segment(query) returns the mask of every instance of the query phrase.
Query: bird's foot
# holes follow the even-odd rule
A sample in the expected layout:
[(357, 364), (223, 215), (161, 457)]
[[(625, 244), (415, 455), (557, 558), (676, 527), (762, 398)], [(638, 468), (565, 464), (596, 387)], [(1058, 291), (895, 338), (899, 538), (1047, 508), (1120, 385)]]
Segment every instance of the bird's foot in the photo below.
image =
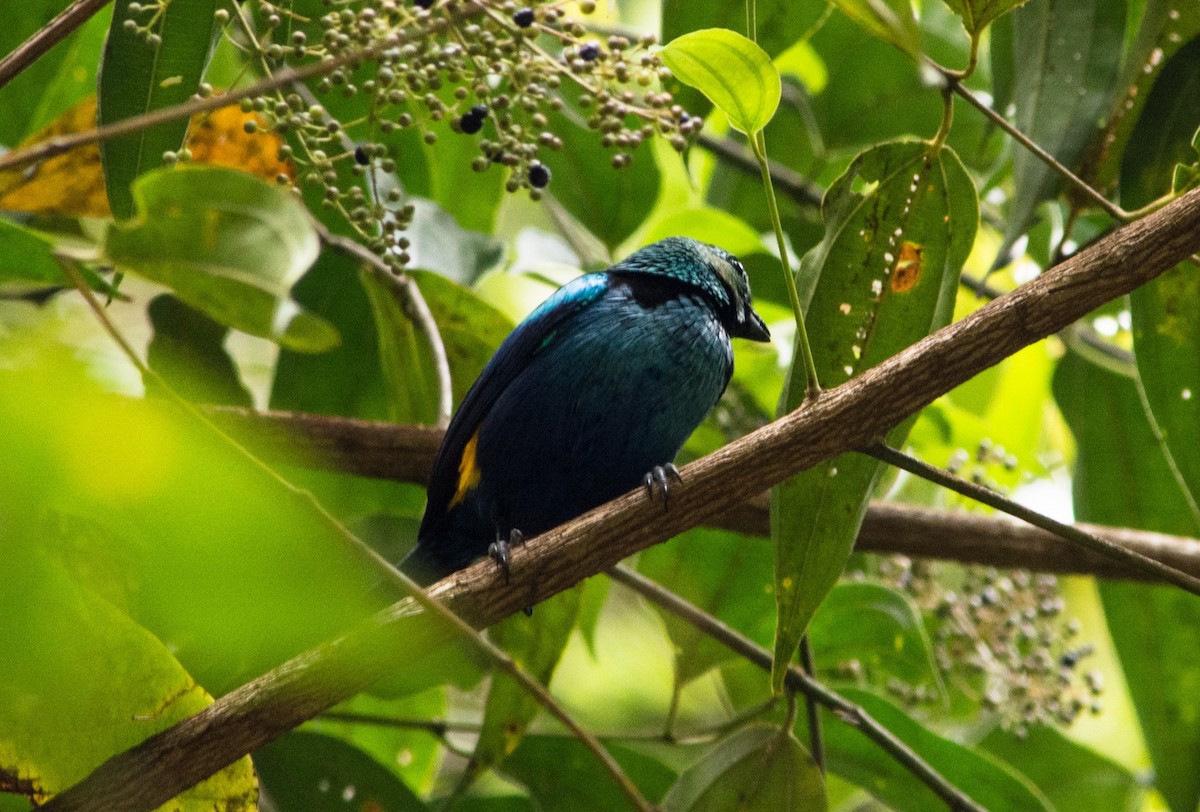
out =
[(503, 571), (506, 584), (510, 582), (510, 552), (513, 547), (524, 545), (524, 537), (520, 530), (513, 528), (510, 532), (507, 540), (498, 537), (488, 548), (488, 555), (498, 566)]
[(664, 512), (669, 506), (669, 481), (672, 477), (677, 483), (682, 484), (682, 478), (679, 470), (674, 463), (670, 462), (665, 465), (655, 465), (644, 477), (643, 482), (649, 499), (654, 500), (654, 487), (656, 483), (661, 490), (664, 508)]

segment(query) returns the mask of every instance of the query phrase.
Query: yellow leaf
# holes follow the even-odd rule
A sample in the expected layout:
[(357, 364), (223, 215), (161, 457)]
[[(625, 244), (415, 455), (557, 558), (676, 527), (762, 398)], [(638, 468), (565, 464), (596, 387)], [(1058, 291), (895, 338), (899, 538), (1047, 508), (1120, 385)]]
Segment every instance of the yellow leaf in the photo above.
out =
[[(0, 211), (15, 211), (71, 217), (110, 217), (98, 147), (94, 143), (81, 146), (28, 167), (0, 173)], [(243, 113), (236, 105), (193, 116), (185, 145), (192, 151), (192, 162), (213, 164), (242, 170), (271, 181), (283, 175), (294, 179), (292, 163), (277, 159), (283, 139), (261, 127), (254, 133), (245, 132), (245, 121), (253, 120), (264, 123), (252, 113)], [(96, 126), (96, 98), (92, 96), (79, 102), (46, 127), (23, 141), (22, 147), (54, 137), (81, 132)]]

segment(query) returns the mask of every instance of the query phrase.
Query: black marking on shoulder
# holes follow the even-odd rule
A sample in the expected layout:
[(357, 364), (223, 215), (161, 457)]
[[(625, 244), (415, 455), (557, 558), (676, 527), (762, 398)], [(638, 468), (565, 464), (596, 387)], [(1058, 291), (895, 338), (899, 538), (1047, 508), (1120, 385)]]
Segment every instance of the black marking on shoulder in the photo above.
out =
[(695, 295), (700, 289), (681, 280), (659, 274), (614, 272), (610, 274), (615, 284), (627, 289), (635, 302), (645, 308), (650, 309), (656, 308), (670, 301), (677, 300), (689, 295)]

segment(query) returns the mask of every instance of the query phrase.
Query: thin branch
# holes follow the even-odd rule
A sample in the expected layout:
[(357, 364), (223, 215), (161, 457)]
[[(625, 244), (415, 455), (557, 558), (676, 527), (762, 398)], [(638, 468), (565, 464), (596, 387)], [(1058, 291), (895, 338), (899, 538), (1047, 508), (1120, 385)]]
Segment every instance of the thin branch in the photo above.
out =
[[(806, 711), (810, 742), (810, 748), (812, 759), (822, 773), (826, 771), (826, 761), (821, 719), (817, 702), (815, 697), (806, 694)], [(811, 642), (809, 637), (806, 633), (801, 639), (799, 649), (800, 660), (803, 673), (811, 679), (815, 674), (814, 660)]]
[[(823, 198), (824, 191), (820, 186), (805, 178), (791, 168), (774, 161), (768, 161), (770, 177), (783, 193), (801, 205), (819, 207)], [(729, 138), (713, 136), (702, 132), (697, 139), (697, 144), (707, 149), (731, 165), (746, 173), (756, 176), (760, 174), (759, 164), (751, 149)]]
[(27, 148), (14, 150), (0, 157), (0, 171), (19, 167), (64, 153), (79, 146), (123, 136), (168, 122), (187, 119), (198, 113), (210, 111), (238, 103), (242, 100), (274, 91), (311, 78), (327, 75), (339, 69), (357, 65), (364, 61), (376, 58), (385, 51), (442, 31), (459, 22), (482, 12), (485, 6), (472, 0), (454, 4), (446, 17), (432, 21), (423, 29), (395, 33), (367, 47), (330, 59), (313, 62), (297, 68), (282, 69), (271, 76), (248, 86), (205, 98), (195, 98), (180, 104), (162, 108), (81, 132), (51, 138)]
[(955, 73), (935, 63), (930, 63), (944, 76), (949, 88), (981, 112), (992, 122), (1074, 186), (1080, 192), (1113, 217), (1122, 222), (1127, 222), (1130, 218), (1129, 213), (1109, 200), (1102, 194), (1060, 162), (965, 87)]
[(438, 426), (444, 428), (448, 425), (452, 409), (452, 381), (446, 349), (439, 329), (418, 286), (408, 274), (395, 274), (379, 257), (356, 241), (330, 232), (319, 220), (311, 218), (322, 242), (365, 265), (377, 279), (390, 286), (399, 299), (404, 313), (423, 336), (428, 344), (438, 385)]
[(0, 60), (0, 88), (2, 88), (54, 46), (66, 38), (112, 0), (76, 0), (15, 49)]
[[(430, 588), (429, 594), (474, 628), (485, 627), (610, 568), (624, 558), (727, 511), (817, 462), (857, 449), (960, 384), (1031, 343), (1051, 335), (1100, 305), (1149, 281), (1200, 248), (1200, 190), (1193, 190), (1155, 213), (1122, 228), (1030, 282), (931, 335), (799, 409), (683, 468), (684, 485), (673, 491), (670, 512), (636, 489), (513, 550), (509, 581), (487, 560), (455, 573)], [(344, 636), (305, 653), (225, 695), (201, 711), (105, 762), (81, 782), (50, 801), (44, 809), (150, 809), (270, 740), (358, 692), (390, 672), (443, 648), (449, 641), (444, 619), (415, 614), (411, 601), (401, 601)], [(871, 728), (869, 717), (858, 716), (865, 730)], [(855, 719), (854, 706), (838, 708)]]
[(1055, 534), (1089, 551), (1120, 561), (1129, 567), (1141, 571), (1196, 595), (1200, 595), (1200, 579), (1151, 558), (1039, 513), (1015, 502), (992, 490), (964, 479), (882, 444), (878, 444), (862, 449), (863, 453), (947, 488)]
[[(793, 664), (787, 671), (785, 683), (789, 689), (800, 692), (833, 711), (844, 721), (859, 730), (945, 801), (950, 809), (983, 812), (982, 808), (950, 782), (882, 724), (878, 723), (864, 710), (812, 678)], [(768, 673), (772, 667), (772, 654), (723, 622), (639, 573), (622, 565), (613, 568), (607, 573), (614, 579), (661, 608), (673, 614)]]
[[(858, 551), (950, 560), (964, 563), (1123, 579), (1156, 579), (1107, 557), (1083, 551), (1051, 532), (1001, 516), (943, 510), (886, 502), (874, 502), (869, 506), (855, 547)], [(209, 416), (266, 459), (315, 468), (342, 471), (368, 477), (426, 485), (442, 435), (435, 427), (398, 425), (347, 418), (283, 412), (260, 413), (237, 407), (207, 407)], [(1145, 531), (1079, 523), (1078, 528), (1193, 575), (1200, 576), (1200, 540)], [(767, 495), (760, 494), (707, 521), (711, 526), (761, 537), (770, 533)]]

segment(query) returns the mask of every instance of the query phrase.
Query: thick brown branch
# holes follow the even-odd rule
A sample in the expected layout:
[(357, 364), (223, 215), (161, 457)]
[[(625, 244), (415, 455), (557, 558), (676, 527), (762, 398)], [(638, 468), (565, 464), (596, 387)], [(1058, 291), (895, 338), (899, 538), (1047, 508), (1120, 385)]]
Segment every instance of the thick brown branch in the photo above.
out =
[[(478, 564), (436, 584), (431, 592), (473, 625), (484, 627), (607, 569), (625, 557), (739, 506), (773, 485), (822, 460), (872, 444), (897, 423), (956, 386), (1027, 345), (1062, 329), (1094, 308), (1149, 281), (1200, 248), (1200, 190), (1195, 190), (1154, 214), (1125, 227), (1034, 280), (773, 423), (684, 468), (685, 486), (673, 491), (672, 510), (665, 512), (640, 491), (631, 492), (513, 551), (510, 584), (488, 563)], [(106, 762), (82, 782), (52, 800), (45, 809), (151, 809), (238, 758), (369, 685), (375, 679), (448, 641), (447, 630), (421, 616), (415, 619), (398, 604), (346, 637), (304, 654), (227, 695), (205, 710)]]
[[(1084, 551), (1051, 533), (1000, 515), (969, 514), (878, 502), (870, 505), (855, 546), (857, 550), (1060, 573), (1086, 574), (1109, 578), (1142, 579), (1144, 575), (1112, 559)], [(266, 459), (344, 471), (362, 476), (425, 484), (441, 438), (441, 431), (425, 426), (401, 426), (336, 417), (281, 412), (257, 413), (238, 408), (218, 407), (207, 410), (208, 415)], [(1200, 576), (1200, 541), (1150, 532), (1080, 524), (1080, 528), (1190, 574)], [(709, 520), (709, 524), (733, 531), (761, 535), (769, 533), (767, 500), (765, 492)]]

